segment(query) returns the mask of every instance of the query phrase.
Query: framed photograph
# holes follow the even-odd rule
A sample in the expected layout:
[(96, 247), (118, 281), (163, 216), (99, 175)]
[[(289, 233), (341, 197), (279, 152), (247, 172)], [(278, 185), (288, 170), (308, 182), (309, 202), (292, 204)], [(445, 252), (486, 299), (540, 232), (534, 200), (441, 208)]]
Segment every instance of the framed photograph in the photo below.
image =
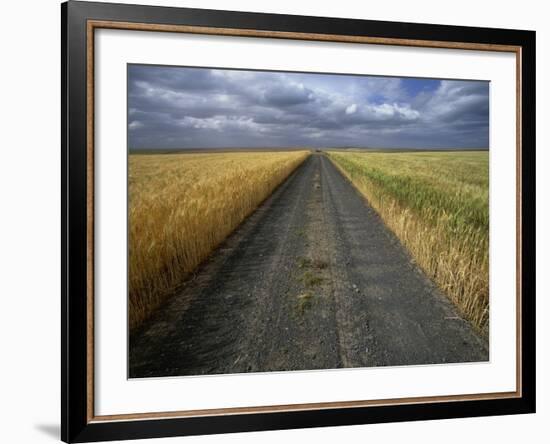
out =
[(62, 5), (62, 440), (80, 442), (526, 413), (535, 412), (535, 32), (526, 31), (68, 1)]

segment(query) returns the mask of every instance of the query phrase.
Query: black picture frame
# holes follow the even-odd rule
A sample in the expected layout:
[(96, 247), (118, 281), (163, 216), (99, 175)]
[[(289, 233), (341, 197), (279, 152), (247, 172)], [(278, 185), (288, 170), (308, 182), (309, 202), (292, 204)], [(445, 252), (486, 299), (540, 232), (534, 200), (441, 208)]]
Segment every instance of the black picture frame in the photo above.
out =
[[(64, 442), (82, 442), (300, 428), (529, 413), (535, 412), (535, 103), (535, 32), (514, 30), (299, 16), (69, 1), (61, 5), (62, 162), (61, 167), (62, 215), (62, 314), (61, 437)], [(89, 75), (87, 42), (90, 20), (264, 31), (271, 32), (395, 39), (442, 43), (443, 47), (458, 42), (465, 44), (510, 45), (519, 48), (521, 85), (519, 118), (521, 122), (519, 138), (521, 145), (518, 175), (521, 179), (518, 197), (521, 209), (520, 256), (517, 261), (521, 276), (518, 290), (521, 294), (520, 342), (521, 394), (515, 397), (495, 399), (457, 400), (365, 406), (327, 408), (312, 410), (240, 413), (225, 415), (97, 421), (90, 414), (89, 380), (93, 369), (88, 358), (90, 339), (93, 332), (88, 295), (90, 282), (89, 263), (89, 161), (87, 147), (90, 142), (87, 80)]]

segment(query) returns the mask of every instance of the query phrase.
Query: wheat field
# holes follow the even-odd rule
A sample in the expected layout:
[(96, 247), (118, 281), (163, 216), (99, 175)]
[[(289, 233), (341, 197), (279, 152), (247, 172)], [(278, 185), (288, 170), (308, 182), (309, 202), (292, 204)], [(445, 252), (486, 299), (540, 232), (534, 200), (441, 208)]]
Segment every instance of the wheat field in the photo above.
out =
[(437, 152), (341, 152), (331, 151), (329, 156), (337, 166), (366, 197), (388, 226), (401, 240), (421, 268), (427, 273), (455, 304), (466, 318), (483, 333), (487, 334), (489, 317), (489, 151)]
[(291, 151), (287, 152), (248, 152), (161, 154), (129, 154), (129, 202), (128, 206), (129, 242), (129, 324), (131, 330), (140, 325), (211, 252), (293, 171), (308, 157), (310, 151)]

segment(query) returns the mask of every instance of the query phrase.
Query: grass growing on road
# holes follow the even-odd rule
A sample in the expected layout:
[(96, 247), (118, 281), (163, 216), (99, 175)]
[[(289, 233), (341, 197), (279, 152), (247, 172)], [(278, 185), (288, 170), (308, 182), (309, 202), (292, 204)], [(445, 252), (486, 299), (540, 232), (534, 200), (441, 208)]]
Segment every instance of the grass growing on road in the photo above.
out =
[(308, 157), (309, 151), (288, 152), (252, 152), (177, 154), (142, 154), (129, 156), (129, 323), (131, 330), (139, 325), (175, 288), (191, 272), (298, 166)]
[(488, 151), (462, 152), (413, 152), (405, 153), (373, 152), (332, 152), (328, 155), (334, 162), (365, 196), (411, 253), (417, 262), (450, 298), (473, 324), (482, 331), (488, 332), (489, 282), (489, 258), (488, 156)]
[(313, 294), (310, 292), (305, 292), (298, 295), (298, 301), (296, 309), (297, 309), (298, 314), (303, 315), (305, 314), (306, 310), (310, 308), (312, 304), (313, 300)]

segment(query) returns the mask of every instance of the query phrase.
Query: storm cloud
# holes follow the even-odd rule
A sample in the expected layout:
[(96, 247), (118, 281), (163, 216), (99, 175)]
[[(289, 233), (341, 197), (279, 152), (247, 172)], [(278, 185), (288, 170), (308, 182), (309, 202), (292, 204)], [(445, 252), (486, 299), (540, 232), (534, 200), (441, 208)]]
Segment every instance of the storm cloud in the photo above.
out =
[(212, 148), (235, 147), (329, 147), (440, 148), (489, 148), (489, 83), (482, 81), (465, 81), (325, 74), (296, 73), (137, 65), (128, 65), (128, 132), (130, 149)]

